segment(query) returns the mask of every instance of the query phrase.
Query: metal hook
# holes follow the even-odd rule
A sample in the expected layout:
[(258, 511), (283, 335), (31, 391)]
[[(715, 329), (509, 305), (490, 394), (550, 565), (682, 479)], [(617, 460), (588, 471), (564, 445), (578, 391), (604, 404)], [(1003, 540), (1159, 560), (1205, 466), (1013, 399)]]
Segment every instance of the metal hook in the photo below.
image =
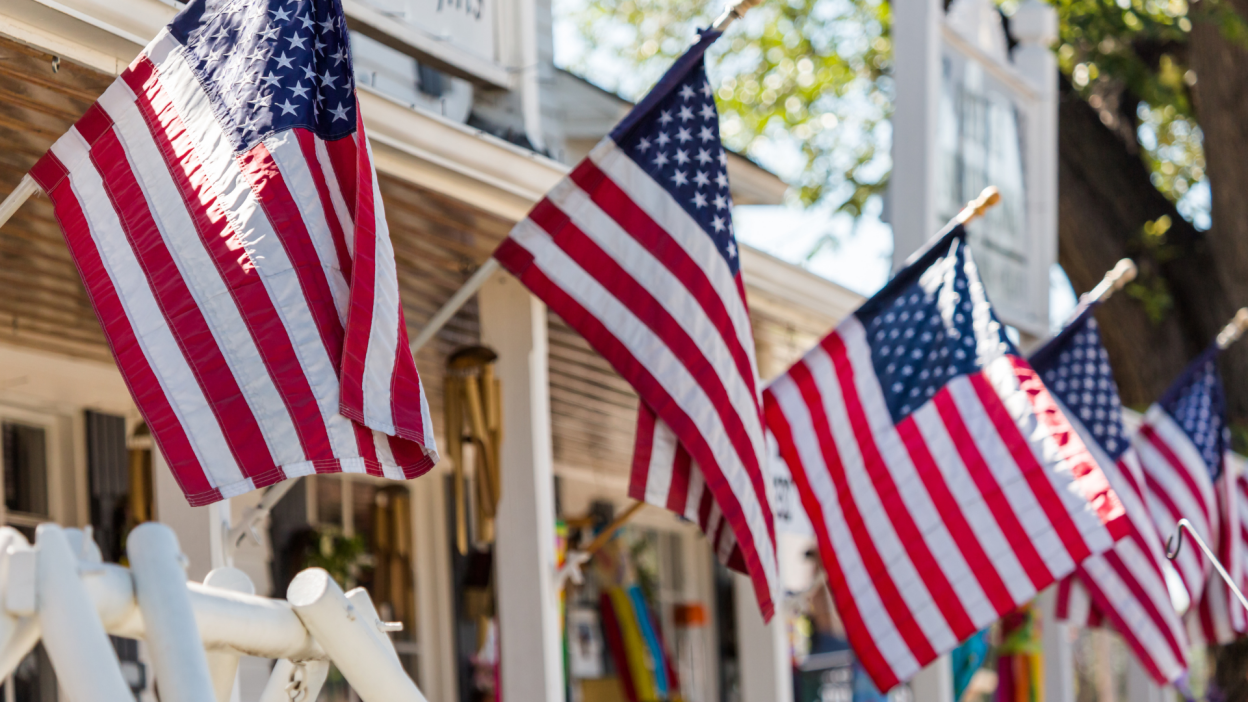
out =
[(1183, 532), (1185, 528), (1191, 537), (1212, 563), (1218, 574), (1222, 578), (1244, 608), (1248, 611), (1248, 601), (1222, 565), (1187, 519), (1183, 518), (1178, 521), (1175, 528), (1175, 533), (1167, 538), (1166, 549), (1166, 557), (1172, 561), (1176, 559), (1183, 545)]

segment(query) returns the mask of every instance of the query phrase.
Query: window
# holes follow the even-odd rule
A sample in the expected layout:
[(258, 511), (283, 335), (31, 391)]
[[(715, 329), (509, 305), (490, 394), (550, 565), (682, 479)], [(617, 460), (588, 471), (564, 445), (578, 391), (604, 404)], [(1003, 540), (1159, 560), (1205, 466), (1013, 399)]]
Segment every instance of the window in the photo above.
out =
[(3, 475), (5, 502), (8, 524), (29, 529), (28, 538), (33, 537), (33, 527), (49, 518), (48, 493), (47, 439), (45, 428), (6, 421), (0, 424), (3, 447)]

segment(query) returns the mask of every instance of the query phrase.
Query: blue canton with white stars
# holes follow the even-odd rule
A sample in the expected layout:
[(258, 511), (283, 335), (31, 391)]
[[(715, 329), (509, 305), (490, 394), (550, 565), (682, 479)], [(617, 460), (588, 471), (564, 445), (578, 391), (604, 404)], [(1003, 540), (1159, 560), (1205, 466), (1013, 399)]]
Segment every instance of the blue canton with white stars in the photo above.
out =
[(1159, 403), (1197, 448), (1209, 469), (1211, 478), (1215, 480), (1221, 475), (1224, 451), (1229, 444), (1229, 430), (1226, 418), (1226, 405), (1223, 384), (1217, 366), (1217, 350), (1214, 346), (1191, 364), (1179, 381), (1168, 390)]
[(1102, 342), (1097, 321), (1089, 309), (1073, 322), (1048, 344), (1031, 357), (1031, 362), (1046, 386), (1082, 424), (1111, 459), (1117, 459), (1129, 446), (1122, 418), (1122, 405), (1107, 353)]
[(713, 240), (735, 276), (739, 269), (739, 255), (733, 229), (726, 154), (720, 140), (719, 123), (713, 92), (708, 80), (702, 53), (716, 34), (708, 33), (663, 78), (636, 109), (645, 113), (630, 115), (612, 135), (618, 146), (680, 204)]
[(866, 331), (874, 369), (894, 422), (899, 422), (927, 402), (948, 383), (957, 377), (977, 372), (990, 361), (1014, 350), (987, 299), (975, 265), (965, 243), (965, 232), (959, 225), (898, 275), (855, 313)]
[(194, 0), (170, 25), (170, 33), (186, 47), (185, 56), (209, 96), (216, 115), (240, 154), (272, 134), (300, 126), (329, 141), (354, 133), (356, 126), (354, 81), (346, 21), (339, 0)]

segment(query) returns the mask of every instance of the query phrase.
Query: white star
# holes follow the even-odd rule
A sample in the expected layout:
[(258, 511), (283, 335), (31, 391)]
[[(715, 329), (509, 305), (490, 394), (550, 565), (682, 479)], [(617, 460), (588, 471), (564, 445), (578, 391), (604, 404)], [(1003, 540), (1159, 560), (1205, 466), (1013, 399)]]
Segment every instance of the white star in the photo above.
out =
[(694, 97), (695, 93), (691, 86), (686, 83), (681, 89), (679, 93), (682, 99), (687, 100)]
[(725, 227), (725, 222), (723, 218), (717, 215), (712, 219), (712, 225), (716, 232), (722, 232)]
[(334, 122), (340, 119), (344, 120), (348, 119), (347, 115), (348, 107), (341, 100), (338, 108), (332, 109), (330, 111), (334, 116)]
[(714, 204), (717, 209), (725, 209), (727, 206), (727, 200), (722, 196), (724, 195), (717, 194), (714, 199)]
[(690, 162), (690, 159), (687, 152), (681, 148), (676, 151), (676, 160), (679, 165), (684, 165)]
[(309, 88), (303, 87), (301, 81), (289, 88), (292, 97), (299, 98), (304, 98), (309, 90)]
[(276, 58), (277, 64), (279, 69), (284, 68), (293, 68), (292, 64), (294, 59), (286, 56), (284, 51), (281, 56)]
[(685, 122), (694, 117), (692, 110), (686, 105), (682, 105), (679, 111), (678, 115), (682, 122)]
[(258, 107), (264, 107), (269, 106), (272, 96), (268, 96), (258, 93), (249, 103), (257, 106)]
[(695, 184), (699, 187), (705, 187), (709, 184), (709, 180), (705, 172), (701, 171), (697, 171), (695, 175), (694, 180)]
[(661, 125), (665, 126), (670, 123), (673, 119), (672, 115), (670, 110), (663, 110), (661, 114), (659, 121)]
[(268, 54), (263, 50), (266, 48), (258, 44), (253, 49), (252, 53), (247, 56), (247, 59), (254, 61), (257, 60), (267, 60)]
[(314, 50), (318, 53), (323, 53), (323, 52), (327, 45), (323, 42), (322, 42), (319, 37), (314, 40)]
[(206, 62), (213, 63), (219, 61), (224, 52), (224, 48), (218, 48), (210, 53), (206, 58)]
[(693, 203), (696, 207), (700, 209), (704, 207), (708, 204), (706, 199), (704, 195), (700, 192), (695, 192), (693, 198)]
[(290, 44), (289, 48), (305, 48), (306, 39), (298, 34), (296, 33), (286, 39)]
[(324, 31), (332, 31), (334, 27), (333, 19), (327, 19), (327, 20), (316, 23), (322, 27)]
[(709, 163), (713, 160), (709, 152), (703, 148), (699, 148), (696, 158), (700, 164), (705, 165)]
[(271, 86), (275, 86), (280, 82), (278, 78), (270, 72), (268, 75), (262, 77), (260, 80), (265, 83)]
[(310, 80), (315, 79), (316, 75), (310, 64), (302, 67), (302, 69), (304, 72), (304, 78)]
[(335, 54), (330, 55), (331, 58), (335, 59), (335, 66), (343, 61), (345, 57), (345, 52), (340, 47)]
[(314, 25), (314, 23), (306, 14), (298, 19), (302, 26), (302, 28), (306, 30)]
[(688, 184), (688, 179), (684, 171), (680, 170), (675, 170), (672, 179), (677, 187)]
[(715, 181), (720, 188), (727, 188), (728, 184), (727, 175), (722, 171), (716, 175)]
[(660, 151), (653, 160), (653, 164), (658, 167), (661, 168), (670, 162), (668, 158), (664, 152)]
[(324, 85), (332, 88), (336, 78), (330, 74), (328, 69), (319, 77)]
[(709, 120), (716, 117), (716, 113), (712, 104), (708, 102), (703, 104), (700, 111), (702, 118)]
[(259, 37), (264, 40), (272, 40), (277, 38), (280, 31), (278, 27), (270, 26), (269, 28), (259, 33)]
[(727, 157), (725, 151), (721, 150), (718, 156), (719, 161), (722, 167), (727, 167)]
[(642, 137), (638, 142), (637, 149), (644, 154), (651, 146), (651, 141), (647, 138)]
[(701, 127), (699, 134), (699, 138), (704, 142), (715, 140), (715, 136), (713, 132), (709, 127), (705, 125)]
[(273, 22), (284, 21), (289, 21), (290, 17), (290, 13), (283, 9), (278, 9), (277, 11), (272, 13), (274, 16)]
[(712, 90), (708, 82), (703, 84), (700, 90), (704, 97), (710, 98), (712, 94)]
[(296, 114), (296, 106), (290, 103), (289, 99), (282, 103), (277, 103), (276, 106), (282, 109), (282, 115), (291, 114)]
[(683, 144), (692, 139), (692, 136), (689, 130), (683, 127), (678, 129), (677, 135), (677, 139)]
[(658, 146), (663, 147), (670, 143), (670, 137), (664, 132), (660, 132), (656, 140)]
[(730, 258), (737, 258), (737, 249), (735, 243), (731, 241), (729, 241), (726, 247)]

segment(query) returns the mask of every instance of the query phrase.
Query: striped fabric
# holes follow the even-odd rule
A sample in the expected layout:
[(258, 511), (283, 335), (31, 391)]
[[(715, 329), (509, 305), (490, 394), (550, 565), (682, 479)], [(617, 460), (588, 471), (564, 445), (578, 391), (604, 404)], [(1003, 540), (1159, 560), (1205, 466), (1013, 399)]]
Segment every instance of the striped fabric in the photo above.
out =
[(753, 339), (730, 214), (725, 153), (719, 139), (718, 120), (702, 55), (719, 34), (707, 31), (626, 118), (518, 224), (495, 254), (500, 263), (579, 333), (636, 389), (642, 402), (630, 491), (632, 497), (668, 508), (699, 523), (724, 559), (743, 567), (751, 579), (765, 620), (773, 614), (777, 583), (774, 525), (770, 506)]
[(191, 505), (203, 505), (289, 478), (313, 473), (362, 472), (399, 479), (420, 475), (437, 461), (428, 409), (406, 336), (394, 260), (371, 158), (354, 103), (344, 21), (337, 1), (307, 0), (271, 7), (258, 1), (246, 12), (198, 0), (157, 36), (70, 131), (38, 162), (31, 174), (50, 197), (83, 281), (133, 397)]
[(1171, 683), (1187, 672), (1188, 641), (1181, 618), (1174, 608), (1167, 588), (1165, 548), (1145, 501), (1143, 474), (1123, 423), (1121, 402), (1093, 312), (1096, 306), (1085, 303), (1068, 325), (1029, 360), (1123, 502), (1129, 528), (1128, 536), (1118, 541), (1111, 551), (1087, 558), (1074, 574), (1062, 580), (1058, 590), (1056, 617), (1084, 626), (1095, 626), (1104, 618), (1120, 633), (1143, 668), (1160, 685)]
[(1122, 508), (1101, 471), (1036, 374), (1014, 350), (988, 303), (960, 226), (956, 225), (764, 392), (764, 412), (813, 522), (830, 588), (855, 653), (880, 690), (910, 679), (925, 665), (1069, 573), (1088, 556), (1106, 551), (1126, 530)]
[[(1239, 583), (1243, 579), (1238, 522), (1237, 491), (1232, 488), (1233, 475), (1224, 469), (1229, 443), (1223, 386), (1217, 367), (1218, 349), (1214, 345), (1194, 361), (1159, 401), (1148, 410), (1132, 444), (1138, 454), (1147, 490), (1149, 507), (1162, 538), (1174, 533), (1178, 519), (1186, 517)], [(1173, 563), (1191, 601), (1189, 633), (1194, 642), (1229, 642), (1245, 629), (1243, 609), (1236, 603), (1232, 608), (1228, 592), (1218, 584), (1212, 585), (1215, 595), (1207, 597), (1213, 565), (1192, 542), (1187, 544)]]

